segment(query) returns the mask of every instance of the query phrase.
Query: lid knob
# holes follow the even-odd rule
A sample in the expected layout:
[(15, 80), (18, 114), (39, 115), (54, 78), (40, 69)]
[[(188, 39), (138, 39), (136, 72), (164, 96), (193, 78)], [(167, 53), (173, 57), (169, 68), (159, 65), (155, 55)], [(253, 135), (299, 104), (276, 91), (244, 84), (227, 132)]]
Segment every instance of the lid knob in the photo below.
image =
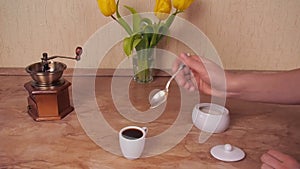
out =
[(224, 147), (226, 152), (231, 152), (233, 148), (232, 148), (231, 144), (225, 144)]
[(210, 152), (212, 156), (219, 160), (224, 161), (230, 162), (242, 160), (245, 156), (245, 155), (244, 151), (237, 147), (233, 146), (230, 144), (226, 144), (224, 145), (218, 145), (213, 147)]

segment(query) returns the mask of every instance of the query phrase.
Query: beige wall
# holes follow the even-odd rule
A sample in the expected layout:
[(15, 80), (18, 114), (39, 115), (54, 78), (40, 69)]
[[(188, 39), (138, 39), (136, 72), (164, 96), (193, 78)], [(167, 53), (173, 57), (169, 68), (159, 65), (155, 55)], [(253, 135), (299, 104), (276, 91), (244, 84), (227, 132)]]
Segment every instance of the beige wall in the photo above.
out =
[[(300, 0), (195, 0), (193, 6), (180, 16), (194, 24), (204, 32), (212, 42), (220, 55), (225, 68), (230, 69), (284, 70), (300, 67)], [(25, 67), (30, 64), (38, 61), (42, 52), (47, 52), (51, 55), (56, 54), (60, 54), (73, 55), (76, 46), (85, 44), (88, 38), (102, 26), (112, 20), (110, 18), (106, 18), (100, 14), (95, 0), (0, 0), (0, 67)], [(108, 54), (101, 66), (106, 68), (115, 67), (124, 58), (124, 54), (122, 54), (121, 45), (117, 44)], [(154, 0), (147, 1), (133, 0), (125, 0), (139, 11), (152, 11)], [(176, 54), (187, 49), (182, 45), (178, 45), (176, 41), (163, 46)], [(74, 61), (65, 61), (70, 68), (74, 66)], [(146, 2), (146, 4), (141, 5), (141, 2)]]

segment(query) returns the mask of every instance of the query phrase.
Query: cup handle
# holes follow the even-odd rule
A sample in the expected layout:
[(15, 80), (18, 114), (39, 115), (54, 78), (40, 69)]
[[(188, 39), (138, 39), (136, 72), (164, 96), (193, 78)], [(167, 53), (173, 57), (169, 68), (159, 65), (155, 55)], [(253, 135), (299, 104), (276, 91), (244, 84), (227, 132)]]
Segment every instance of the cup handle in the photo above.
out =
[(142, 128), (145, 132), (147, 136), (148, 130), (148, 128), (147, 127), (143, 127)]

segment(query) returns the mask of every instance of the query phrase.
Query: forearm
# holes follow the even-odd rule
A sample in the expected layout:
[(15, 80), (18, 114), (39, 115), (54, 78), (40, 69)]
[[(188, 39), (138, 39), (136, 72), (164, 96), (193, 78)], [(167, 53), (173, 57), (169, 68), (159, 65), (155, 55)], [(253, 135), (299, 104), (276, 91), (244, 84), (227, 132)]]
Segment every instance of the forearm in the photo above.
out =
[(290, 104), (300, 104), (300, 69), (296, 69), (290, 71), (271, 73), (260, 73), (262, 72), (257, 73), (253, 72), (238, 74), (228, 74), (227, 77), (228, 81), (227, 88), (228, 98), (234, 98), (252, 101), (256, 101), (273, 103)]

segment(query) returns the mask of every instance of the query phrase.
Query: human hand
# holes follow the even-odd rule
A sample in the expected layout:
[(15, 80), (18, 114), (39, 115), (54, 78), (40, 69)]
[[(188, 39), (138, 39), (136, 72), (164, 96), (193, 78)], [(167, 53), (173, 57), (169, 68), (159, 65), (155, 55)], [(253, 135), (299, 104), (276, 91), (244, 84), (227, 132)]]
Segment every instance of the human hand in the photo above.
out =
[(188, 66), (175, 77), (179, 85), (184, 87), (186, 89), (193, 91), (197, 89), (201, 92), (210, 95), (225, 97), (226, 95), (226, 79), (225, 75), (225, 71), (219, 66), (213, 62), (209, 60), (195, 55), (189, 56), (183, 52), (174, 63), (172, 69), (174, 73), (182, 62)]
[(263, 163), (261, 167), (261, 169), (300, 169), (300, 164), (292, 157), (275, 150), (269, 150), (269, 151), (261, 156), (261, 160)]
[[(197, 88), (197, 84), (195, 80), (194, 76), (188, 65), (187, 65), (179, 72), (175, 78), (179, 86), (181, 86), (190, 91), (195, 91)], [(183, 64), (183, 63), (180, 59), (176, 59), (173, 64), (172, 71), (174, 73), (178, 70), (181, 64)], [(190, 54), (187, 54), (188, 57), (190, 57)]]

